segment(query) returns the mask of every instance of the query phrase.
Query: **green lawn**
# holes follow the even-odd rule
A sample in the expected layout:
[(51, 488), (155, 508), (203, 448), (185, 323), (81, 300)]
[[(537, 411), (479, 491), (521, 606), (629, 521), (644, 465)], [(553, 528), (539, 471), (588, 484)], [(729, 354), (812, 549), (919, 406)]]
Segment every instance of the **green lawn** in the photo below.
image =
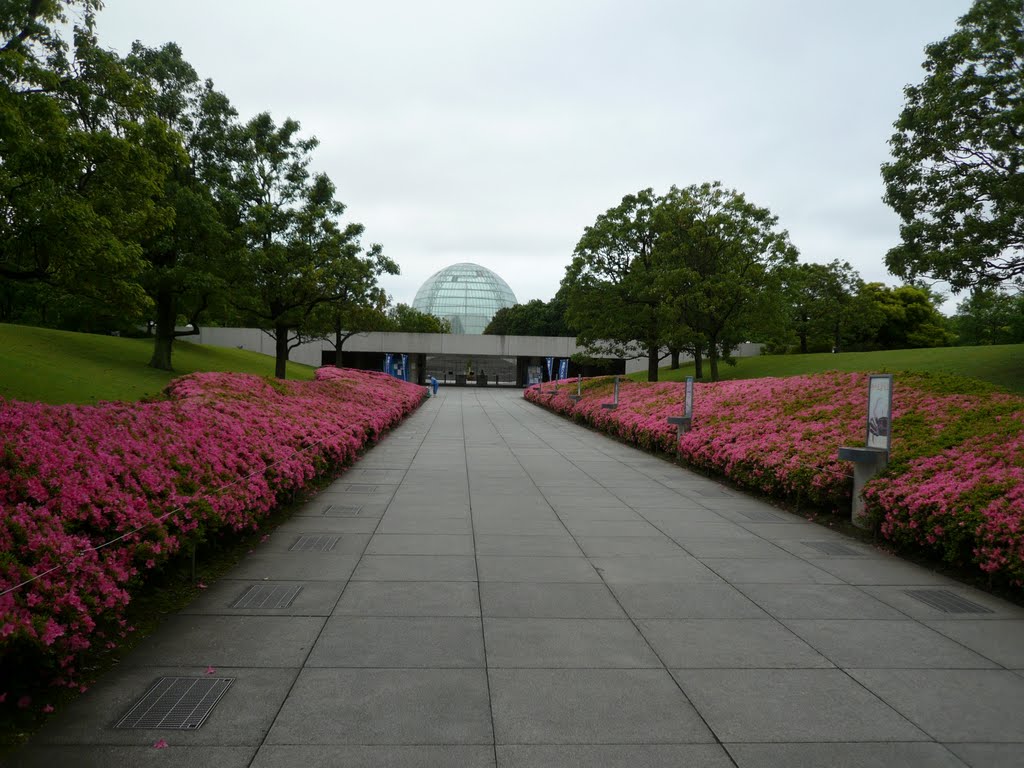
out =
[[(152, 351), (152, 340), (120, 338), (5, 324), (0, 324), (0, 397), (52, 403), (93, 403), (103, 400), (133, 401), (159, 392), (172, 378), (196, 371), (231, 371), (273, 376), (275, 359), (267, 355), (234, 349), (210, 347), (182, 342), (175, 343), (173, 357), (174, 373), (159, 371), (147, 367)], [(288, 378), (311, 380), (314, 368), (300, 364), (288, 363)]]
[[(1010, 345), (919, 349), (831, 354), (785, 355), (769, 355), (751, 358), (738, 358), (736, 366), (720, 365), (720, 379), (745, 379), (771, 376), (782, 377), (835, 370), (872, 372), (917, 371), (952, 374), (983, 380), (1012, 391), (1024, 392), (1024, 344)], [(681, 380), (694, 372), (691, 362), (674, 371), (663, 367), (659, 374), (661, 381)], [(635, 380), (646, 381), (646, 371), (629, 375)], [(705, 380), (710, 380), (709, 366), (705, 361), (704, 370)]]

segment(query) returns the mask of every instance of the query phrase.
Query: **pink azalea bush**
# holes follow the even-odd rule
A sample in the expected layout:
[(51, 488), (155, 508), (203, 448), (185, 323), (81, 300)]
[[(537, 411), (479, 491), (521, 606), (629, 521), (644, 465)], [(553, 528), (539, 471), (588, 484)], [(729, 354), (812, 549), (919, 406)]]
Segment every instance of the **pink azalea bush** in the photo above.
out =
[[(612, 402), (612, 380), (606, 377), (586, 380), (578, 404), (569, 398), (577, 393), (575, 380), (529, 388), (524, 396), (532, 401), (639, 446), (676, 455), (686, 463), (770, 495), (820, 507), (848, 510), (852, 488), (852, 465), (837, 458), (840, 445), (864, 445), (867, 374), (833, 373), (699, 384), (696, 388), (692, 430), (679, 439), (666, 418), (683, 414), (684, 385), (676, 382), (640, 383), (621, 378), (618, 409), (603, 409), (601, 404)], [(893, 400), (893, 441), (889, 469), (865, 489), (866, 508), (883, 535), (896, 545), (928, 549), (954, 564), (973, 564), (986, 572), (1021, 586), (1024, 578), (1024, 398), (995, 391), (979, 382), (936, 375), (903, 373), (896, 376)]]
[(57, 683), (76, 686), (76, 665), (82, 652), (124, 631), (124, 611), (130, 599), (129, 589), (169, 557), (216, 532), (256, 530), (281, 496), (300, 488), (317, 475), (353, 461), (361, 449), (412, 411), (423, 399), (423, 389), (380, 373), (327, 368), (318, 370), (314, 382), (277, 382), (245, 374), (199, 373), (173, 380), (159, 400), (137, 403), (103, 403), (94, 406), (54, 405), (0, 400), (0, 593), (38, 575), (32, 582), (0, 596), (0, 658), (30, 657), (49, 667)]

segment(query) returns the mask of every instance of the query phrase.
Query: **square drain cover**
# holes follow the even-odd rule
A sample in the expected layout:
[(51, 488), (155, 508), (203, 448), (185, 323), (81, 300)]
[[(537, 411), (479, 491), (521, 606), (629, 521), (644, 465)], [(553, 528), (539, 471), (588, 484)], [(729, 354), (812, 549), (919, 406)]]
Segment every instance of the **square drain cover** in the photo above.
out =
[(828, 555), (843, 556), (864, 556), (863, 553), (852, 548), (841, 542), (825, 541), (806, 541), (802, 544)]
[(368, 484), (350, 483), (345, 488), (346, 492), (358, 494), (369, 494), (376, 493), (378, 489), (377, 485)]
[(164, 677), (157, 680), (147, 692), (114, 727), (120, 729), (161, 729), (194, 730), (200, 728), (235, 678), (218, 678)]
[(360, 516), (362, 505), (351, 505), (329, 504), (324, 506), (322, 513), (325, 516), (350, 517)]
[(694, 491), (701, 496), (712, 498), (730, 498), (732, 495), (720, 489), (715, 488), (711, 489), (703, 489), (699, 488)]
[(995, 613), (991, 609), (967, 599), (948, 590), (936, 589), (926, 590), (903, 590), (907, 595), (929, 606), (945, 613), (958, 614), (981, 613)]
[(289, 551), (314, 552), (328, 552), (333, 551), (339, 540), (339, 536), (319, 535), (301, 535), (291, 547)]
[(749, 520), (757, 522), (780, 522), (783, 520), (779, 516), (767, 510), (757, 509), (739, 510), (736, 512)]
[(290, 607), (302, 589), (302, 585), (258, 584), (249, 586), (229, 607), (237, 609), (277, 609)]

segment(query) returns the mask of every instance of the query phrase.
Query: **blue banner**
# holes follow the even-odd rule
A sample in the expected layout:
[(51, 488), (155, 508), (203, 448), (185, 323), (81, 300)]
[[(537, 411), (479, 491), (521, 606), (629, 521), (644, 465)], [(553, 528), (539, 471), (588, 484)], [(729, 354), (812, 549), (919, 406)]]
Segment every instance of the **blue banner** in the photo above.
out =
[(401, 357), (402, 363), (401, 378), (408, 383), (409, 379), (408, 358), (408, 354), (402, 354)]
[(388, 375), (393, 375), (392, 368), (392, 357), (393, 357), (391, 353), (386, 353), (385, 356), (384, 368), (384, 372), (390, 374)]
[(551, 381), (553, 374), (553, 367), (554, 357), (546, 357), (546, 363), (548, 380)]
[(564, 380), (568, 378), (568, 364), (569, 360), (566, 358), (560, 360), (559, 364), (558, 375), (559, 380)]

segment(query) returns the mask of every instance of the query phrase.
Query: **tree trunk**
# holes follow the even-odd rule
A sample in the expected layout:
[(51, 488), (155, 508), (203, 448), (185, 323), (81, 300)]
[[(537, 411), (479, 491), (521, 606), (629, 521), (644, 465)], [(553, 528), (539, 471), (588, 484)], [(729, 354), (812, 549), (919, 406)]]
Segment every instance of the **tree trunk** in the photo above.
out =
[(171, 290), (160, 288), (155, 297), (155, 310), (156, 314), (154, 347), (149, 366), (159, 370), (172, 371), (172, 348), (175, 335), (175, 324), (177, 316), (175, 296)]
[(711, 381), (715, 382), (719, 381), (718, 361), (719, 355), (716, 337), (712, 337), (709, 341), (709, 357), (710, 365)]
[(336, 352), (335, 367), (339, 368), (343, 367), (342, 362), (342, 348), (343, 346), (342, 331), (340, 324), (337, 324), (335, 328), (335, 348)]
[(659, 371), (659, 357), (660, 349), (656, 341), (648, 344), (648, 382), (657, 382)]
[(275, 369), (275, 377), (279, 379), (286, 379), (286, 364), (289, 356), (288, 341), (288, 326), (277, 325), (275, 329), (276, 352)]
[(841, 327), (838, 321), (835, 326), (834, 333), (834, 340), (833, 351), (838, 354), (841, 350)]
[(703, 357), (702, 350), (699, 344), (694, 347), (693, 353), (694, 355), (694, 363), (695, 369), (694, 376), (696, 380), (703, 380)]
[(670, 350), (671, 358), (670, 366), (671, 370), (678, 370), (680, 361), (680, 350), (674, 349)]
[(802, 331), (799, 333), (800, 347), (800, 354), (808, 354), (808, 348), (807, 335), (806, 331)]

